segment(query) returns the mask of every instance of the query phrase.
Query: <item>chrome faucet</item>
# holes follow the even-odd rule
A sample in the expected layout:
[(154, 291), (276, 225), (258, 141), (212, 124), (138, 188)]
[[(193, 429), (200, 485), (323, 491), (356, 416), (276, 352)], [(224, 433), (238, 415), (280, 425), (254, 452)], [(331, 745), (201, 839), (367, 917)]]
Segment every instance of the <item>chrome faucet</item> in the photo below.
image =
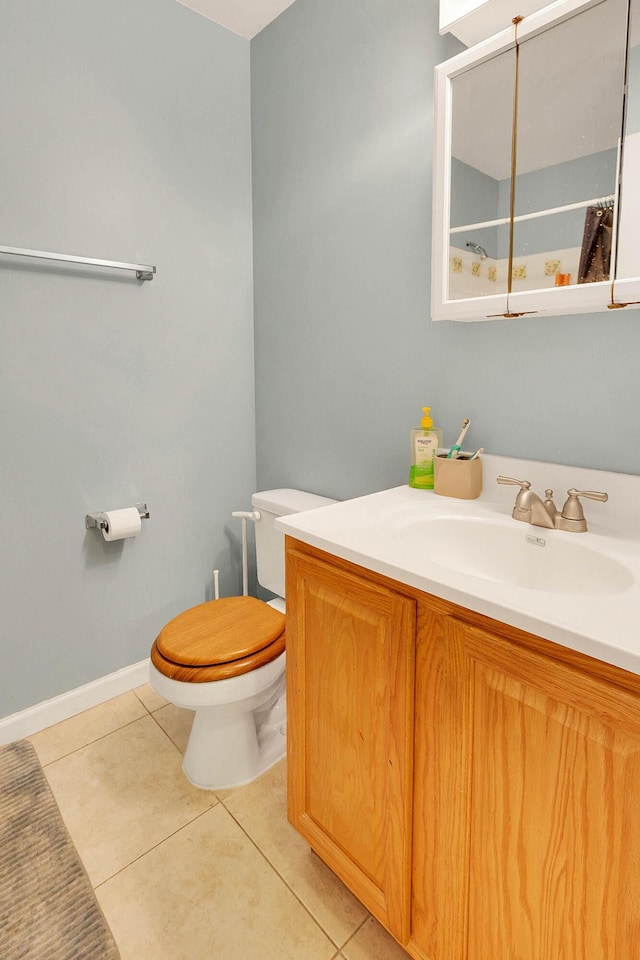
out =
[(568, 497), (561, 512), (556, 509), (553, 499), (553, 490), (546, 489), (544, 503), (537, 494), (530, 489), (532, 483), (502, 476), (497, 476), (498, 484), (511, 484), (520, 486), (512, 513), (513, 519), (552, 529), (558, 529), (568, 532), (586, 532), (587, 524), (579, 497), (584, 497), (605, 502), (609, 499), (607, 493), (592, 491), (579, 491), (574, 488), (567, 490)]

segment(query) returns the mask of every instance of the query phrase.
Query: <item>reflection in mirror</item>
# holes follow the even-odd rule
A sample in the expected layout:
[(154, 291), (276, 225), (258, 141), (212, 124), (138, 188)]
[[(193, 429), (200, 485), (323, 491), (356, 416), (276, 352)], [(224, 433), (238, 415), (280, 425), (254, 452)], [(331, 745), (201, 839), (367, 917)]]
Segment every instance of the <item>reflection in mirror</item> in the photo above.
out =
[(623, 156), (621, 182), (622, 186), (616, 269), (616, 277), (628, 279), (640, 277), (640, 192), (637, 185), (640, 174), (640, 0), (631, 0), (630, 11), (627, 94)]
[(618, 152), (622, 126), (627, 10), (628, 0), (606, 0), (524, 41), (520, 46), (517, 161), (512, 292), (609, 279), (617, 184)]
[(508, 228), (515, 50), (511, 49), (468, 70), (452, 79), (452, 114), (449, 276), (448, 299), (459, 299), (507, 293)]

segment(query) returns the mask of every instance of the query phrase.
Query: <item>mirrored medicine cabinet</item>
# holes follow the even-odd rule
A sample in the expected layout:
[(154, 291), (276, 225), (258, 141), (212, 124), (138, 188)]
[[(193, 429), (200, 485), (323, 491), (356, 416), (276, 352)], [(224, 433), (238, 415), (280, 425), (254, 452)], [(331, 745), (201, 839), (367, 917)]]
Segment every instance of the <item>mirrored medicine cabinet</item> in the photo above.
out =
[(516, 21), (498, 34), (436, 68), (432, 291), (432, 318), (464, 321), (591, 312), (640, 307), (640, 0), (558, 0), (541, 11)]

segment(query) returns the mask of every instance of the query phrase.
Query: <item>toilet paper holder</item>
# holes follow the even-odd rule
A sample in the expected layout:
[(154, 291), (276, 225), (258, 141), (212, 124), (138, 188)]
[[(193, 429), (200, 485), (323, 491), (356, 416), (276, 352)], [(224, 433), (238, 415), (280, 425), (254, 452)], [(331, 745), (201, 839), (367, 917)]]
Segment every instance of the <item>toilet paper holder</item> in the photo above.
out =
[[(93, 512), (85, 515), (85, 529), (96, 528), (101, 530), (105, 529), (106, 525), (103, 512)], [(150, 516), (147, 504), (145, 503), (132, 504), (139, 512), (141, 519), (148, 519)]]

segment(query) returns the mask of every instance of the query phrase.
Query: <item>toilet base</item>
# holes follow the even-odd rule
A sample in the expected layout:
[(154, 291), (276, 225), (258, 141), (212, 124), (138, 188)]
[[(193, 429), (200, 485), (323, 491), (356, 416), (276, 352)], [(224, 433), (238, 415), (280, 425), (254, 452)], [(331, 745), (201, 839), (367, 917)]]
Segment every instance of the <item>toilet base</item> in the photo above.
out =
[(207, 790), (219, 790), (243, 785), (250, 782), (277, 763), (286, 754), (286, 698), (283, 690), (275, 703), (261, 711), (232, 714), (222, 713), (215, 707), (206, 707), (197, 709), (183, 760), (182, 769), (188, 780), (196, 787)]
[(277, 658), (255, 669), (231, 678), (202, 683), (176, 681), (159, 672), (151, 661), (149, 666), (151, 687), (176, 706), (196, 711), (183, 760), (183, 771), (190, 782), (199, 788), (207, 790), (227, 789), (250, 782), (282, 758), (286, 751), (286, 706), (285, 673), (286, 655), (284, 651)]

